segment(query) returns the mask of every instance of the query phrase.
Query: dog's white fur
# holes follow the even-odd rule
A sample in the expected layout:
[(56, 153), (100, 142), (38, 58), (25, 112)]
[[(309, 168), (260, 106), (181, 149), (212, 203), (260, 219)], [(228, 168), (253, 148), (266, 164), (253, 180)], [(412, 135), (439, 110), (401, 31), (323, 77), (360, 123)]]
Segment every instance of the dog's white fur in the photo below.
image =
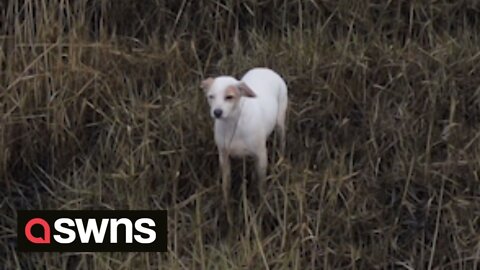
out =
[[(288, 102), (287, 86), (284, 80), (275, 72), (266, 68), (254, 68), (247, 72), (240, 81), (230, 76), (220, 76), (202, 81), (201, 87), (205, 92), (209, 102), (211, 115), (215, 120), (214, 130), (216, 143), (219, 153), (220, 166), (222, 171), (222, 184), (225, 200), (228, 201), (230, 184), (230, 156), (236, 156), (240, 157), (247, 156), (253, 156), (256, 160), (256, 168), (261, 188), (265, 180), (268, 161), (266, 143), (267, 139), (276, 127), (280, 137), (282, 154), (285, 146), (285, 121)], [(221, 116), (215, 115), (215, 111), (221, 110)]]

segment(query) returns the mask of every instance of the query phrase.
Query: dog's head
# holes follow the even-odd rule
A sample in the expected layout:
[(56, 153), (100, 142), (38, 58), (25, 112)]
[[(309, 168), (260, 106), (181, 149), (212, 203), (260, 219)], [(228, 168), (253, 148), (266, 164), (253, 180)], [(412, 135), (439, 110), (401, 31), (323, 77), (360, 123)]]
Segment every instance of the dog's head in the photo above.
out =
[(210, 115), (216, 119), (225, 119), (231, 116), (233, 112), (237, 109), (241, 98), (244, 97), (256, 97), (255, 93), (243, 82), (239, 81), (232, 77), (224, 76), (214, 78), (208, 78), (202, 81), (201, 86), (205, 93), (210, 106)]

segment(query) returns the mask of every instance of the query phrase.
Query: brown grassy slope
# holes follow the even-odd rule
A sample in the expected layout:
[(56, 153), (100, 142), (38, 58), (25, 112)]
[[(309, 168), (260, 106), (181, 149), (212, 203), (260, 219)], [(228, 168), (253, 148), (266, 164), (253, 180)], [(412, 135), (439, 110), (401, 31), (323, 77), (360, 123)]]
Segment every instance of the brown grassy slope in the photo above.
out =
[[(470, 269), (479, 264), (480, 254), (479, 106), (480, 64), (478, 6), (467, 1), (437, 1), (433, 4), (403, 1), (133, 1), (63, 1), (29, 0), (0, 2), (0, 111), (0, 210), (0, 266), (27, 269), (44, 265), (56, 270), (73, 267), (102, 269), (213, 268), (345, 268), (427, 268)], [(204, 75), (232, 74), (238, 76), (253, 66), (269, 66), (282, 74), (290, 86), (290, 102), (287, 159), (280, 162), (271, 150), (269, 205), (254, 207), (242, 192), (235, 192), (238, 225), (228, 238), (218, 233), (224, 226), (219, 217), (221, 200), (216, 154), (206, 102), (198, 86)], [(16, 209), (168, 209), (170, 219), (169, 252), (164, 254), (130, 253), (74, 254), (23, 254), (15, 251)], [(250, 179), (253, 175), (238, 162), (234, 175)]]

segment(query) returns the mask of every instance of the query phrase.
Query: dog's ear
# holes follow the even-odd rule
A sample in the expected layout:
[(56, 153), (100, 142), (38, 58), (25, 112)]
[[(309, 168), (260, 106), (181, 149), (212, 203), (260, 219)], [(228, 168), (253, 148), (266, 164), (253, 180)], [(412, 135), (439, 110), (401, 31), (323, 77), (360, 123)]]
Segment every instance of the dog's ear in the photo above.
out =
[(240, 82), (237, 86), (237, 87), (239, 91), (242, 96), (249, 97), (253, 98), (257, 96), (256, 95), (250, 87), (246, 84), (244, 82)]
[(208, 77), (208, 78), (202, 81), (200, 87), (200, 88), (204, 90), (204, 92), (207, 92), (213, 83), (214, 79), (212, 77)]

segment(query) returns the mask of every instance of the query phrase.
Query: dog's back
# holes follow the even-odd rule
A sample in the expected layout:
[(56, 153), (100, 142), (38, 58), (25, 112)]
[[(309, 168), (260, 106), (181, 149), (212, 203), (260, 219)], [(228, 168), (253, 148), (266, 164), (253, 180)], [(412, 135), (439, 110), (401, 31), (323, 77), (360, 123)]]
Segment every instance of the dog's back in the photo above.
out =
[(285, 82), (277, 73), (270, 69), (266, 68), (254, 68), (249, 71), (242, 77), (241, 81), (245, 82), (253, 91), (258, 96), (254, 99), (245, 98), (246, 106), (247, 108), (254, 103), (259, 106), (262, 113), (253, 117), (260, 117), (266, 126), (267, 124), (270, 133), (277, 122), (284, 120), (288, 102), (287, 91), (287, 87)]
[(270, 99), (273, 97), (287, 96), (287, 88), (285, 83), (283, 79), (274, 71), (270, 69), (266, 68), (255, 68), (250, 70), (242, 77), (241, 81), (245, 82), (256, 93), (258, 98), (266, 98)]

